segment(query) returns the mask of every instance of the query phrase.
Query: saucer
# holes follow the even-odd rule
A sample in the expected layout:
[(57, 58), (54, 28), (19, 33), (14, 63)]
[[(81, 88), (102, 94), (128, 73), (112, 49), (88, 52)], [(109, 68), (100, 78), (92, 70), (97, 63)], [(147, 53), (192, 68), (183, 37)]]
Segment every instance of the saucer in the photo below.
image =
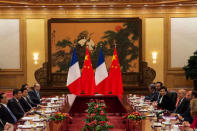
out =
[(154, 114), (147, 114), (149, 115), (145, 115), (148, 117), (154, 117)]
[(153, 126), (156, 127), (161, 127), (163, 125), (160, 123), (154, 123)]
[(162, 123), (166, 125), (171, 125), (171, 123), (163, 122)]
[(149, 110), (139, 110), (139, 112), (147, 112)]

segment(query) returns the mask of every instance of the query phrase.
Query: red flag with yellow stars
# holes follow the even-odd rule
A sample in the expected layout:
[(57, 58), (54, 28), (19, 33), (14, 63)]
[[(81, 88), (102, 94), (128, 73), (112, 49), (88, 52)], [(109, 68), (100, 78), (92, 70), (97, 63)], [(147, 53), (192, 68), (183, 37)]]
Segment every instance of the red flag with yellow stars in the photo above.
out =
[(90, 57), (88, 47), (86, 50), (86, 53), (84, 62), (82, 72), (82, 78), (81, 76), (82, 82), (81, 81), (82, 85), (82, 93), (86, 94), (87, 95), (94, 95), (95, 91), (95, 83), (94, 72), (92, 66)]
[(121, 98), (123, 91), (123, 87), (122, 80), (121, 71), (118, 58), (116, 48), (115, 48), (113, 56), (111, 65), (108, 78), (109, 82), (109, 90), (113, 93), (111, 94), (119, 96), (119, 98)]

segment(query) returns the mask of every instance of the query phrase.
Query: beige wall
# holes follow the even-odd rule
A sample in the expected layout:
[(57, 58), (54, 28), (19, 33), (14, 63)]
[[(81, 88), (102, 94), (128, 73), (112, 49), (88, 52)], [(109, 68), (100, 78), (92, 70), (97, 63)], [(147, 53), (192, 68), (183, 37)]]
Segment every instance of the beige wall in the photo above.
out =
[[(164, 19), (162, 18), (145, 18), (145, 61), (149, 63), (147, 64), (154, 69), (155, 69), (156, 73), (156, 77), (154, 81), (160, 81), (164, 82)], [(156, 63), (153, 63), (152, 54), (152, 52), (157, 52), (157, 58)]]
[[(6, 87), (11, 88), (16, 87), (20, 87), (22, 83), (26, 82), (32, 84), (35, 82), (34, 75), (35, 70), (41, 67), (43, 62), (47, 61), (48, 48), (47, 37), (48, 37), (47, 30), (47, 24), (48, 19), (53, 18), (125, 18), (138, 17), (142, 19), (142, 51), (143, 49), (142, 56), (143, 60), (148, 62), (149, 66), (157, 71), (157, 76), (155, 81), (163, 81), (167, 87), (171, 88), (186, 87), (191, 87), (193, 81), (187, 81), (185, 78), (184, 71), (180, 68), (172, 69), (170, 66), (171, 55), (170, 54), (171, 50), (170, 25), (170, 18), (183, 17), (197, 17), (197, 7), (181, 7), (173, 8), (169, 7), (168, 10), (166, 7), (154, 8), (149, 8), (143, 7), (145, 8), (93, 8), (78, 8), (80, 9), (72, 8), (65, 8), (67, 9), (59, 8), (33, 8), (35, 9), (27, 8), (22, 9), (18, 8), (2, 8), (0, 14), (0, 19), (6, 19), (11, 18), (16, 19), (20, 19), (20, 60), (21, 68), (17, 70), (12, 69), (0, 71), (0, 87)], [(157, 64), (152, 64), (151, 52), (154, 50), (158, 51), (158, 55)], [(39, 58), (38, 65), (34, 65), (33, 58), (33, 52), (39, 52)]]
[[(27, 19), (26, 21), (26, 25), (27, 49), (27, 83), (30, 85), (32, 85), (37, 82), (36, 81), (34, 75), (35, 70), (36, 70), (41, 67), (42, 67), (42, 65), (45, 61), (45, 20), (43, 19)], [(35, 64), (34, 62), (33, 55), (34, 53), (38, 53), (39, 55), (38, 64)]]

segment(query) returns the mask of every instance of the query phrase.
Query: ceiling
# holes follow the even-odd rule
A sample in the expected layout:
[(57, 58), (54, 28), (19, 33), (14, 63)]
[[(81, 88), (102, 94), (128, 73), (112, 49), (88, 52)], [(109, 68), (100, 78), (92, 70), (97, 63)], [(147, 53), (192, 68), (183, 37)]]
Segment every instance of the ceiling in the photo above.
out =
[(157, 6), (177, 6), (178, 4), (184, 6), (192, 6), (197, 5), (197, 0), (0, 0), (0, 6), (14, 6), (18, 7), (27, 6), (45, 6), (49, 7), (58, 6), (82, 6), (87, 7), (85, 6), (90, 6), (94, 5), (103, 7), (106, 6), (115, 6), (119, 7), (123, 6), (124, 7), (129, 5), (130, 6), (138, 7), (143, 6), (148, 6), (152, 7)]

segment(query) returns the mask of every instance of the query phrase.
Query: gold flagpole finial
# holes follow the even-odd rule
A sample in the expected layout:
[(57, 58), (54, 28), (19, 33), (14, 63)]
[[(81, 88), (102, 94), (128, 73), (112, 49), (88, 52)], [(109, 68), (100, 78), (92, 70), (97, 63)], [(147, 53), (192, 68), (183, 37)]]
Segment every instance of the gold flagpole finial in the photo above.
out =
[(114, 39), (114, 43), (115, 49), (117, 46), (117, 45)]
[(101, 42), (100, 46), (102, 49), (103, 44)]

